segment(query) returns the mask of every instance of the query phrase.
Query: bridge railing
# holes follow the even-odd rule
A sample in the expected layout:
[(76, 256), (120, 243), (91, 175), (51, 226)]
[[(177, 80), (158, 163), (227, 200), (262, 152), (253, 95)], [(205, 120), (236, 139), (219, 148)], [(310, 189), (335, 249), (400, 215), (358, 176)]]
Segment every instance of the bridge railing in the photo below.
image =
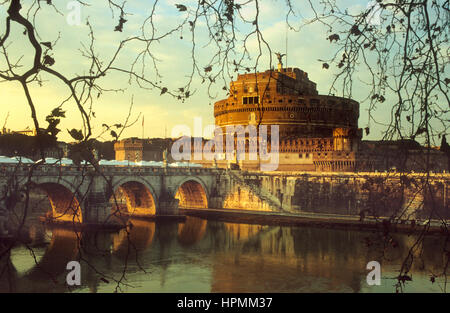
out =
[[(143, 166), (117, 166), (105, 165), (98, 168), (104, 173), (110, 173), (123, 174), (128, 173), (148, 175), (177, 174), (183, 173), (188, 174), (204, 174), (222, 170), (224, 169), (191, 167), (165, 167)], [(78, 166), (74, 165), (46, 164), (41, 164), (33, 169), (33, 175), (78, 175), (82, 172), (88, 173), (96, 171), (93, 165), (82, 165)], [(17, 175), (26, 175), (33, 168), (32, 164), (2, 164), (0, 167), (0, 176), (8, 176), (15, 172)]]
[(450, 179), (450, 173), (446, 172), (431, 172), (427, 173), (421, 172), (396, 172), (392, 171), (380, 172), (311, 172), (305, 172), (290, 171), (288, 172), (284, 171), (264, 172), (247, 170), (249, 171), (242, 171), (243, 175), (250, 176), (279, 176), (300, 177), (304, 176), (313, 177), (329, 177), (331, 176), (336, 177), (351, 178), (378, 177), (395, 178), (399, 178), (405, 175), (409, 177), (420, 178), (424, 178), (429, 177), (432, 179)]

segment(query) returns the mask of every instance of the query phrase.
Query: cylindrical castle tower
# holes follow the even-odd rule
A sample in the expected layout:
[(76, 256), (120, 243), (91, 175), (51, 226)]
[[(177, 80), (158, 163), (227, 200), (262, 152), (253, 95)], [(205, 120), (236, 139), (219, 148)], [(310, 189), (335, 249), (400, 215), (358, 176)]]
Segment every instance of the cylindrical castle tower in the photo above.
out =
[(237, 80), (231, 82), (229, 98), (215, 102), (214, 111), (216, 125), (222, 128), (225, 135), (227, 126), (270, 125), (279, 125), (280, 147), (286, 147), (281, 149), (279, 153), (291, 153), (329, 151), (356, 151), (360, 138), (358, 129), (359, 103), (351, 99), (318, 94), (315, 83), (309, 80), (307, 73), (297, 68), (282, 68), (277, 70), (268, 70), (264, 72), (238, 75)]

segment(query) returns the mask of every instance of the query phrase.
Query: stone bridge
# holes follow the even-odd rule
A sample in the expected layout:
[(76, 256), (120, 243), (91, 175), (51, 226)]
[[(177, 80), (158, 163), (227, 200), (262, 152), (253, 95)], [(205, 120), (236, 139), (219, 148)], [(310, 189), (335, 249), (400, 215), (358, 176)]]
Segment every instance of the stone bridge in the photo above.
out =
[(27, 191), (38, 189), (46, 193), (50, 202), (54, 219), (65, 221), (74, 221), (78, 223), (103, 223), (108, 221), (114, 208), (124, 209), (129, 215), (178, 215), (178, 208), (204, 208), (220, 206), (217, 200), (217, 186), (225, 170), (217, 169), (177, 167), (127, 167), (101, 166), (95, 170), (93, 166), (69, 166), (41, 165), (34, 168), (26, 164), (18, 166), (3, 166), (0, 170), (0, 180), (1, 198), (5, 199), (13, 190), (20, 192), (23, 202)]
[[(92, 166), (67, 166), (45, 165), (33, 166), (24, 164), (20, 165), (0, 166), (0, 200), (5, 199), (14, 191), (19, 191), (23, 195), (36, 188), (46, 193), (51, 205), (51, 217), (56, 220), (92, 224), (114, 223), (113, 211), (138, 216), (178, 216), (180, 208), (217, 209), (223, 208), (292, 213), (336, 214), (357, 216), (364, 210), (380, 216), (398, 215), (401, 219), (429, 218), (449, 219), (450, 177), (448, 173), (425, 174), (379, 173), (252, 172), (214, 168), (179, 167), (113, 166), (101, 166), (96, 169)], [(4, 203), (8, 208), (12, 204)]]

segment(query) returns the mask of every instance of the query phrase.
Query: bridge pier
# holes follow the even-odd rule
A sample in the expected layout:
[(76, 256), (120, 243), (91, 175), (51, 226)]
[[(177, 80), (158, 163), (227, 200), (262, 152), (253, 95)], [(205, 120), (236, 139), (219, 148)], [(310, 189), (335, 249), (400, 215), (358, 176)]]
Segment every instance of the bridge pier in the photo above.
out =
[(159, 203), (157, 211), (157, 215), (179, 215), (179, 200), (172, 196), (167, 192), (163, 192), (159, 199)]
[(209, 207), (212, 208), (219, 209), (223, 208), (224, 199), (226, 199), (222, 196), (218, 195), (211, 195), (210, 198), (209, 203)]
[(216, 178), (216, 179), (215, 183), (212, 188), (209, 198), (208, 206), (211, 208), (219, 209), (223, 208), (223, 205), (227, 194), (228, 194), (229, 178), (228, 180), (221, 175)]
[(164, 175), (160, 176), (160, 193), (158, 201), (158, 207), (157, 205), (156, 215), (167, 216), (175, 215), (179, 215), (179, 199), (175, 198), (175, 193), (170, 191), (166, 180), (167, 168), (164, 168)]
[(101, 192), (90, 192), (87, 197), (85, 204), (85, 209), (84, 222), (94, 224), (105, 224), (114, 223), (115, 219), (113, 217), (112, 212), (111, 205), (108, 198), (106, 200), (105, 193)]
[(118, 224), (120, 219), (116, 218), (120, 214), (114, 214), (109, 198), (112, 192), (109, 189), (103, 177), (94, 177), (91, 183), (90, 189), (84, 202), (84, 210), (83, 223), (90, 224), (108, 225), (109, 224)]

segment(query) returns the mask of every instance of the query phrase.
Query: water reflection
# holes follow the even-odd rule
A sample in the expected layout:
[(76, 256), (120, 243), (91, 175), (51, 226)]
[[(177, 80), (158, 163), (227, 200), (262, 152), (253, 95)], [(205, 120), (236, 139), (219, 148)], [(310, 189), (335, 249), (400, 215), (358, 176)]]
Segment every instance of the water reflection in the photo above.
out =
[[(70, 291), (65, 283), (67, 261), (79, 260), (82, 266), (82, 286), (70, 290), (78, 292), (113, 292), (121, 279), (128, 285), (120, 285), (122, 291), (171, 292), (395, 292), (394, 279), (411, 246), (415, 244), (416, 236), (397, 234), (385, 242), (383, 234), (375, 233), (301, 227), (288, 227), (253, 225), (225, 222), (189, 217), (182, 223), (130, 219), (130, 227), (115, 233), (75, 233), (66, 229), (46, 229), (47, 234), (35, 234), (36, 238), (43, 238), (42, 242), (31, 247), (34, 257), (25, 246), (16, 246), (0, 262), (2, 270), (0, 278), (0, 291), (39, 292)], [(429, 275), (441, 273), (447, 258), (443, 252), (445, 237), (426, 237), (412, 255), (415, 259), (412, 274), (413, 281), (407, 285), (405, 291), (422, 291), (441, 292), (439, 278), (433, 285)], [(366, 281), (366, 263), (377, 259), (382, 265), (382, 286), (367, 286)]]
[(72, 260), (76, 260), (79, 253), (79, 245), (81, 234), (65, 229), (54, 229), (46, 233), (46, 236), (51, 236), (51, 240), (46, 245), (44, 240), (42, 245), (36, 244), (29, 246), (17, 245), (10, 250), (9, 255), (2, 258), (0, 263), (1, 269), (8, 273), (0, 276), (0, 291), (29, 292), (61, 292), (66, 291), (65, 282), (66, 264)]
[(146, 249), (152, 244), (155, 231), (155, 223), (137, 219), (134, 219), (129, 222), (129, 225), (126, 229), (122, 229), (119, 233), (112, 235), (113, 247), (112, 251), (115, 254), (125, 255), (134, 252), (138, 251), (142, 251)]
[(190, 246), (201, 240), (205, 234), (207, 224), (207, 220), (199, 218), (193, 217), (188, 217), (185, 222), (178, 225), (178, 234), (177, 238), (179, 243), (184, 246)]

